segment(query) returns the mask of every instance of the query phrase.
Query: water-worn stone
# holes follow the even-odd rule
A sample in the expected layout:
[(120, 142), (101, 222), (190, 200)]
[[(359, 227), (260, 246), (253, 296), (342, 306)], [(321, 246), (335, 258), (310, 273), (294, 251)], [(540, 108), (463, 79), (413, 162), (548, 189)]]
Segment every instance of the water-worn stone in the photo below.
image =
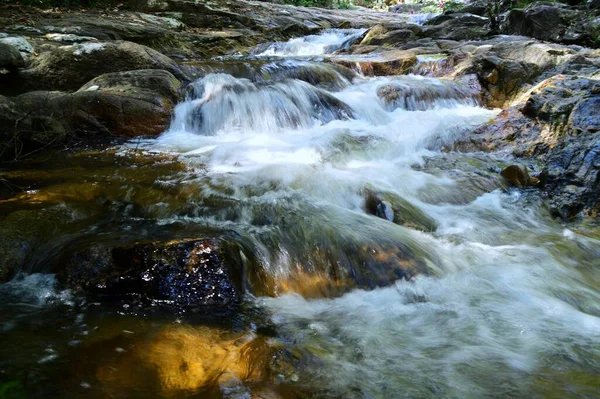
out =
[(519, 188), (536, 185), (539, 181), (535, 178), (531, 178), (526, 167), (521, 167), (517, 165), (511, 165), (502, 170), (501, 175), (512, 185)]
[(238, 245), (215, 239), (191, 239), (182, 241), (137, 243), (129, 245), (106, 245), (98, 244), (73, 254), (58, 275), (60, 279), (66, 286), (105, 297), (122, 298), (138, 297), (144, 300), (158, 300), (182, 306), (200, 306), (225, 307), (237, 304), (241, 301), (243, 293), (242, 281), (243, 263)]
[(74, 91), (93, 78), (107, 73), (143, 69), (161, 69), (169, 71), (179, 79), (187, 79), (186, 75), (182, 70), (173, 60), (150, 48), (130, 42), (120, 41), (87, 43), (65, 46), (61, 46), (41, 54), (33, 60), (29, 68), (20, 72), (21, 82), (24, 91), (31, 90), (51, 90)]
[(17, 68), (23, 67), (25, 64), (24, 60), (19, 51), (12, 46), (0, 42), (0, 69), (4, 69), (13, 70)]
[(156, 136), (167, 129), (171, 119), (171, 114), (178, 97), (180, 82), (168, 71), (155, 69), (123, 72), (103, 75), (89, 82), (73, 94), (45, 91), (30, 92), (13, 98), (0, 97), (0, 148), (0, 159), (15, 159), (39, 148), (60, 145), (77, 137), (119, 137)]

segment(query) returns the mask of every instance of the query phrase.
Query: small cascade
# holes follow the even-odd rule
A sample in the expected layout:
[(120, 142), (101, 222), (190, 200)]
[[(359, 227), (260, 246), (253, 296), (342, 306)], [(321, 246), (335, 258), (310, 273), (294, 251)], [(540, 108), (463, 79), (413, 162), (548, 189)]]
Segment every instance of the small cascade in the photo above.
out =
[(411, 111), (424, 110), (438, 108), (450, 108), (461, 105), (475, 106), (479, 105), (477, 98), (477, 94), (472, 89), (453, 82), (415, 76), (404, 76), (398, 78), (391, 82), (380, 86), (377, 91), (377, 95), (385, 105), (386, 109), (391, 110), (398, 108)]
[(455, 65), (452, 59), (451, 59), (445, 54), (426, 54), (426, 55), (417, 55), (417, 63), (411, 68), (410, 73), (417, 75), (431, 77), (439, 77), (446, 76), (452, 73)]
[(355, 42), (361, 38), (367, 30), (365, 29), (329, 29), (320, 34), (290, 39), (288, 42), (277, 42), (270, 45), (265, 49), (261, 49), (257, 56), (262, 57), (301, 57), (314, 56), (333, 53), (335, 51), (348, 48)]
[(309, 83), (312, 85), (332, 91), (338, 91), (350, 85), (352, 80), (357, 75), (354, 71), (341, 65), (326, 63), (321, 63), (299, 60), (286, 60), (282, 62), (272, 62), (262, 66), (255, 80), (260, 81), (276, 81), (289, 78), (301, 80)]
[(246, 79), (239, 79), (223, 74), (210, 74), (192, 84), (188, 101), (177, 106), (171, 130), (192, 132), (204, 135), (213, 135), (220, 131), (234, 131), (276, 132), (286, 128), (311, 127), (316, 121), (326, 123), (336, 119), (347, 119), (352, 117), (353, 113), (347, 106), (328, 93), (300, 80), (289, 79), (279, 82), (254, 83)]

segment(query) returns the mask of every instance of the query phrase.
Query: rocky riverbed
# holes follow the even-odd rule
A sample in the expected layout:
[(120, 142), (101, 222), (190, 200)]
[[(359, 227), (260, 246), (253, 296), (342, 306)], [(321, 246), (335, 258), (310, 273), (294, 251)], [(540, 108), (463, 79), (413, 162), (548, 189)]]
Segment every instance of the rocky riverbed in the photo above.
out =
[(34, 397), (95, 397), (134, 396), (243, 398), (488, 396), (494, 394), (540, 397), (557, 392), (585, 396), (597, 390), (600, 232), (597, 216), (600, 209), (600, 13), (595, 4), (533, 3), (522, 9), (502, 5), (495, 15), (478, 1), (442, 15), (308, 8), (249, 1), (128, 1), (113, 10), (42, 10), (19, 6), (0, 7), (0, 284), (0, 338), (0, 389)]

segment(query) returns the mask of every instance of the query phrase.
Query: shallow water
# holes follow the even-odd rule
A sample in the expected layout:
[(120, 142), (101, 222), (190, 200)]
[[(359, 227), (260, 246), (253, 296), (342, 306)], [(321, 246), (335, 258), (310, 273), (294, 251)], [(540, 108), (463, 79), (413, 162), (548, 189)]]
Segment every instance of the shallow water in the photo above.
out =
[[(467, 89), (445, 81), (417, 76), (368, 78), (329, 74), (335, 84), (324, 85), (272, 71), (319, 67), (311, 62), (290, 60), (291, 65), (272, 63), (270, 80), (255, 72), (233, 76), (218, 68), (191, 86), (186, 100), (177, 106), (171, 128), (157, 139), (113, 144), (109, 151), (86, 150), (31, 163), (19, 170), (3, 170), (0, 227), (7, 237), (24, 224), (35, 225), (25, 236), (32, 254), (27, 273), (0, 287), (0, 390), (20, 397), (377, 398), (418, 397), (598, 397), (600, 388), (600, 228), (592, 223), (563, 226), (549, 217), (537, 192), (510, 190), (499, 176), (499, 170), (515, 161), (503, 154), (458, 154), (446, 151), (452, 142), (500, 112), (482, 108)], [(115, 301), (82, 295), (59, 286), (52, 272), (61, 265), (61, 250), (100, 240), (112, 242), (224, 235), (243, 244), (259, 266), (247, 272), (245, 303), (232, 312), (205, 312), (131, 300)], [(326, 52), (332, 37), (293, 40), (294, 55), (304, 55), (307, 42), (315, 54)], [(335, 32), (336, 46), (357, 32)]]

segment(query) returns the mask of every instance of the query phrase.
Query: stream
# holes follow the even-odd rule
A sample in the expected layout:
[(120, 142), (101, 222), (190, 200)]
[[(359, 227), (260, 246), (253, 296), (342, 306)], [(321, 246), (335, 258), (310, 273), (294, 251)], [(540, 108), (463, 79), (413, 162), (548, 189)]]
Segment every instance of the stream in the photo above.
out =
[[(170, 129), (159, 137), (113, 144), (107, 149), (89, 148), (3, 172), (0, 176), (15, 187), (28, 187), (24, 193), (4, 187), (0, 201), (2, 227), (20, 229), (32, 225), (40, 238), (31, 247), (30, 268), (0, 287), (0, 397), (121, 398), (479, 398), (483, 397), (588, 398), (600, 396), (600, 229), (593, 225), (563, 225), (550, 216), (536, 191), (509, 188), (498, 172), (515, 161), (507, 154), (457, 153), (447, 150), (454, 141), (501, 112), (484, 108), (470, 88), (457, 83), (418, 75), (371, 77), (336, 63), (334, 51), (348, 47), (364, 33), (360, 30), (331, 30), (322, 34), (258, 47), (254, 54), (189, 63), (203, 76), (187, 88), (186, 97), (176, 108)], [(155, 303), (87, 297), (59, 286), (54, 273), (62, 248), (98, 240), (176, 239), (222, 233), (245, 247), (257, 266), (246, 271), (244, 303), (232, 313), (206, 313)]]

